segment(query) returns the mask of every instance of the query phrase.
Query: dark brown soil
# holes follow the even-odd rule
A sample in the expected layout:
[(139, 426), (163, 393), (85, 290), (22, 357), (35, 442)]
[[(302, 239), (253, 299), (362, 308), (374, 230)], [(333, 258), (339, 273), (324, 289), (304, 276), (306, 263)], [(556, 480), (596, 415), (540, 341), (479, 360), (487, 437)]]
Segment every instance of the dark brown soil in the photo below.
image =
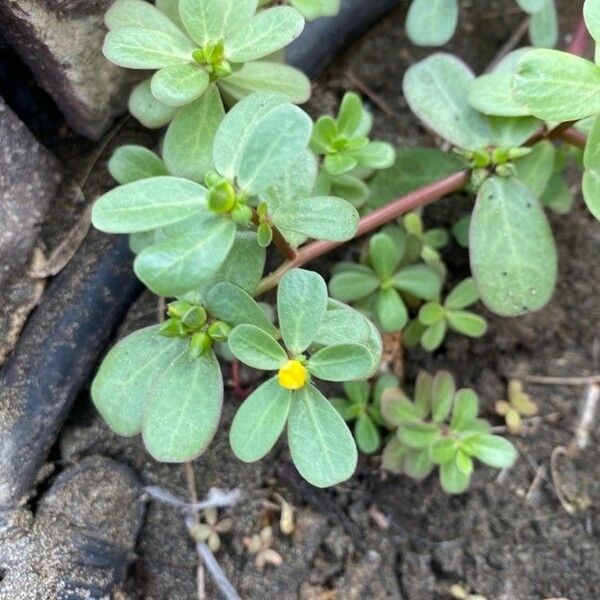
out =
[[(273, 600), (293, 598), (329, 600), (368, 599), (428, 600), (449, 598), (449, 586), (460, 583), (490, 600), (540, 600), (563, 597), (569, 600), (593, 600), (600, 597), (600, 511), (600, 462), (598, 458), (598, 435), (594, 431), (588, 449), (572, 462), (562, 462), (561, 478), (575, 486), (575, 493), (589, 496), (592, 506), (571, 516), (560, 506), (550, 474), (550, 455), (555, 447), (570, 444), (584, 388), (526, 385), (544, 416), (554, 414), (513, 440), (521, 452), (519, 462), (499, 481), (494, 470), (479, 468), (469, 493), (454, 498), (443, 494), (434, 476), (420, 485), (402, 476), (383, 475), (377, 457), (362, 458), (355, 478), (333, 490), (317, 491), (300, 481), (282, 444), (263, 462), (248, 467), (235, 459), (228, 444), (226, 431), (239, 400), (227, 397), (221, 431), (207, 453), (194, 464), (200, 494), (212, 487), (242, 488), (246, 498), (229, 513), (234, 519), (233, 531), (225, 536), (217, 558), (244, 599)], [(432, 356), (416, 349), (408, 354), (406, 364), (408, 385), (419, 369), (450, 369), (461, 386), (473, 386), (480, 394), (485, 415), (493, 419), (492, 403), (503, 396), (507, 379), (516, 374), (586, 375), (600, 370), (600, 261), (600, 228), (579, 201), (569, 216), (552, 218), (560, 255), (560, 282), (552, 303), (540, 313), (516, 319), (501, 319), (489, 314), (490, 332), (480, 341), (451, 335), (443, 348)], [(348, 72), (380, 96), (393, 112), (388, 116), (374, 105), (376, 134), (400, 146), (432, 145), (432, 140), (408, 111), (400, 90), (404, 68), (428, 53), (408, 45), (403, 30), (405, 8), (401, 8), (334, 64), (318, 82), (309, 112), (332, 111), (350, 82)], [(196, 557), (178, 510), (151, 501), (133, 569), (118, 598), (133, 600), (180, 600), (196, 598)], [(147, 484), (160, 485), (184, 498), (187, 494), (182, 466), (157, 464), (145, 453), (139, 440), (118, 439), (97, 417), (87, 398), (83, 396), (60, 439), (60, 459), (69, 463), (91, 454), (103, 454), (129, 463)], [(508, 1), (465, 2), (460, 29), (449, 48), (478, 71), (483, 70), (523, 18)], [(295, 505), (298, 525), (293, 537), (285, 537), (274, 523), (274, 548), (282, 555), (284, 564), (258, 572), (243, 545), (242, 538), (257, 532), (270, 520), (265, 504), (275, 490)], [(452, 224), (468, 205), (462, 198), (449, 198), (425, 213), (430, 222)], [(131, 311), (127, 327), (132, 330), (156, 320), (156, 301), (145, 295)], [(571, 29), (581, 2), (561, 1), (561, 32)], [(452, 247), (445, 257), (458, 276), (467, 270), (464, 251)], [(384, 530), (373, 516), (375, 508), (390, 525)], [(218, 598), (218, 593), (207, 580), (207, 598)]]

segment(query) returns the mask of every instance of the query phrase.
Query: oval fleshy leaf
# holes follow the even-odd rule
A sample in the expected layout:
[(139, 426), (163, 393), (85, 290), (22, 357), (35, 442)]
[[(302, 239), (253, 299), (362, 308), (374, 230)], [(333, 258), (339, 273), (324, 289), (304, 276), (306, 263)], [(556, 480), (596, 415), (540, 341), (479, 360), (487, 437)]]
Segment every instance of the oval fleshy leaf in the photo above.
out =
[(253, 462), (259, 460), (269, 453), (279, 438), (285, 426), (290, 409), (292, 398), (292, 391), (281, 387), (276, 378), (271, 378), (258, 387), (242, 404), (237, 411), (232, 423), (229, 435), (230, 444), (236, 456), (244, 462)]
[(419, 46), (441, 46), (447, 43), (453, 36), (458, 23), (459, 9), (457, 0), (412, 0), (406, 19), (406, 31), (411, 42)]
[(197, 65), (191, 64), (180, 64), (163, 68), (156, 72), (151, 81), (151, 90), (154, 96), (161, 102), (168, 105), (177, 107), (185, 105), (195, 100), (201, 96), (209, 85), (209, 76), (206, 70)]
[(110, 174), (118, 183), (123, 184), (130, 183), (140, 180), (169, 174), (165, 165), (158, 155), (147, 148), (136, 145), (125, 145), (120, 147), (114, 152), (109, 161), (107, 166)]
[(289, 359), (284, 350), (276, 340), (262, 329), (253, 325), (247, 324), (243, 324), (235, 327), (231, 333), (228, 340), (230, 350), (241, 362), (253, 368), (263, 370), (277, 370)]
[(525, 186), (514, 179), (491, 177), (480, 188), (470, 224), (470, 252), (471, 268), (482, 300), (491, 311), (503, 316), (515, 316), (541, 309), (550, 299), (554, 290), (557, 274), (557, 255), (552, 233), (543, 209)]
[(174, 36), (182, 38), (187, 41), (184, 33), (166, 15), (151, 4), (142, 0), (118, 0), (112, 4), (105, 14), (104, 19), (106, 27), (110, 30), (126, 27), (133, 27), (156, 31), (165, 32)]
[(472, 455), (485, 464), (497, 468), (507, 468), (513, 465), (518, 455), (516, 450), (512, 443), (500, 436), (487, 434), (483, 434), (467, 439)]
[(335, 485), (349, 479), (356, 469), (357, 459), (357, 449), (351, 433), (343, 419), (328, 400), (312, 384), (294, 392), (288, 420), (288, 441), (293, 462), (303, 478), (316, 487), (322, 488)]
[(210, 351), (197, 358), (193, 358), (187, 348), (168, 365), (156, 381), (144, 411), (142, 433), (145, 446), (151, 455), (160, 462), (180, 463), (192, 460), (201, 454), (212, 440), (217, 429), (220, 417), (223, 397), (223, 385), (220, 367), (214, 352)]
[(449, 494), (457, 494), (462, 493), (468, 489), (471, 476), (462, 472), (458, 467), (455, 460), (452, 460), (440, 465), (440, 482), (444, 491)]
[(380, 446), (381, 440), (378, 428), (370, 417), (366, 414), (360, 414), (356, 421), (354, 428), (354, 436), (357, 444), (360, 451), (366, 454), (370, 454), (376, 452)]
[(531, 16), (529, 27), (529, 36), (532, 44), (537, 47), (544, 48), (550, 48), (556, 45), (558, 41), (558, 21), (555, 0), (545, 0), (543, 8)]
[(474, 81), (470, 88), (468, 97), (470, 105), (483, 114), (510, 117), (526, 116), (530, 114), (528, 109), (515, 102), (512, 95), (512, 74), (508, 73), (490, 73), (479, 77)]
[(309, 360), (307, 364), (309, 371), (318, 378), (328, 381), (342, 382), (365, 378), (369, 376), (371, 368), (371, 362), (368, 350), (363, 346), (356, 344), (340, 344), (326, 347), (316, 352)]
[(130, 112), (143, 126), (152, 129), (157, 129), (166, 125), (171, 122), (177, 112), (177, 108), (168, 106), (158, 101), (153, 95), (151, 91), (151, 78), (135, 86), (129, 98), (128, 107)]
[(593, 126), (588, 138), (584, 154), (584, 162), (585, 170), (583, 178), (582, 189), (585, 202), (588, 208), (595, 218), (600, 220), (600, 118), (596, 118)]
[(370, 268), (360, 265), (354, 265), (351, 270), (341, 272), (333, 276), (329, 282), (329, 289), (332, 297), (343, 302), (351, 302), (359, 300), (371, 294), (379, 288), (381, 284), (379, 277)]

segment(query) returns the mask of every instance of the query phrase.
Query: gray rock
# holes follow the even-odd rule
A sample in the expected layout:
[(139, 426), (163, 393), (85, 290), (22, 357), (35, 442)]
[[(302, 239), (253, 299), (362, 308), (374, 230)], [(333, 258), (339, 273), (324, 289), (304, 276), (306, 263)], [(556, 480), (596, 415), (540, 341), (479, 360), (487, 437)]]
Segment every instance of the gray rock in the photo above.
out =
[(58, 163), (46, 149), (40, 145), (30, 132), (0, 97), (0, 99), (0, 189), (0, 290), (4, 289), (6, 280), (23, 270), (24, 265), (28, 262), (41, 225), (45, 218), (51, 200), (55, 194), (61, 177)]
[(82, 2), (78, 0), (3, 0), (0, 4), (0, 27), (7, 39), (30, 67), (40, 85), (50, 93), (74, 130), (90, 139), (99, 139), (112, 123), (115, 117), (125, 111), (129, 89), (134, 75), (109, 63), (102, 54), (101, 49), (106, 31), (103, 22), (103, 15), (111, 0), (96, 0), (92, 2)]

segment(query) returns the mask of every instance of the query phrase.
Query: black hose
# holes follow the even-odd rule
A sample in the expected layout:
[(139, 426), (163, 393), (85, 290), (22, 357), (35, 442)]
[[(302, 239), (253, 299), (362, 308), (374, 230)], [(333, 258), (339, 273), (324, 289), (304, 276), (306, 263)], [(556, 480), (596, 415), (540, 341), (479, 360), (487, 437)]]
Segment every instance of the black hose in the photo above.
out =
[[(38, 307), (25, 328), (11, 357), (0, 372), (0, 519), (4, 510), (17, 506), (27, 500), (36, 478), (77, 395), (89, 381), (99, 358), (140, 289), (131, 267), (131, 258), (125, 238), (108, 237), (92, 230), (68, 266), (51, 282)], [(288, 61), (314, 78), (344, 48), (399, 4), (399, 0), (343, 0), (342, 10), (337, 17), (322, 19), (309, 24), (300, 38), (289, 48)]]

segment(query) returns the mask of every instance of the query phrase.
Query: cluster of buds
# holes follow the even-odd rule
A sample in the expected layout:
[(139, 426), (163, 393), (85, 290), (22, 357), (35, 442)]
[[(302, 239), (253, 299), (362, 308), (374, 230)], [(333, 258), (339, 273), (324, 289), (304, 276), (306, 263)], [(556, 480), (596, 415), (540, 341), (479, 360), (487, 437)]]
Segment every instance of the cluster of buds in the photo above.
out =
[(168, 319), (163, 324), (160, 330), (160, 334), (166, 337), (190, 337), (190, 350), (193, 357), (197, 358), (212, 348), (214, 343), (220, 343), (226, 341), (231, 331), (231, 327), (222, 321), (210, 319), (203, 307), (184, 300), (178, 300), (169, 304), (167, 308)]
[(216, 42), (208, 42), (203, 48), (194, 50), (192, 54), (193, 59), (199, 64), (203, 66), (209, 74), (211, 81), (216, 81), (227, 77), (233, 73), (236, 69), (236, 65), (231, 63), (225, 59), (224, 41), (220, 40)]
[(475, 189), (478, 189), (491, 174), (495, 174), (501, 177), (512, 177), (516, 175), (516, 171), (512, 161), (519, 159), (531, 152), (531, 148), (523, 147), (510, 149), (498, 147), (483, 150), (471, 151), (458, 149), (454, 149), (455, 152), (467, 160), (472, 173), (471, 182)]
[(244, 194), (236, 190), (233, 184), (213, 170), (209, 170), (205, 177), (205, 182), (208, 189), (207, 200), (209, 209), (218, 214), (230, 214), (232, 219), (238, 224), (242, 226), (248, 226), (253, 216), (252, 209), (248, 204), (248, 197)]

